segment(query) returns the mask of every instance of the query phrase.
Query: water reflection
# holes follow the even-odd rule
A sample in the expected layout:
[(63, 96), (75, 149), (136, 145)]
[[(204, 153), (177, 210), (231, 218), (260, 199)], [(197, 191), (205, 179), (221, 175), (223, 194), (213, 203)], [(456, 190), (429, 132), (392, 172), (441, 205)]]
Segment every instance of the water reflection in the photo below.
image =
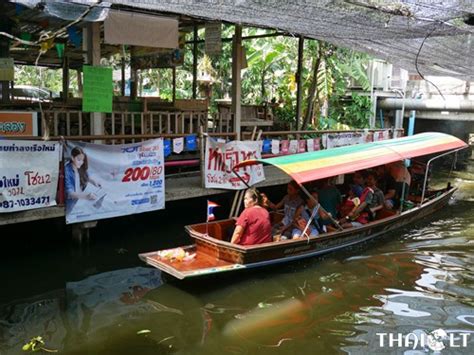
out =
[[(55, 273), (58, 264), (43, 265), (36, 260), (30, 262), (41, 268), (40, 272), (55, 278), (55, 283), (65, 285), (36, 296), (0, 305), (0, 354), (16, 354), (30, 338), (41, 334), (49, 348), (58, 349), (65, 354), (154, 354), (158, 353), (201, 354), (228, 353), (233, 354), (360, 353), (418, 353), (407, 349), (381, 348), (376, 333), (428, 333), (440, 327), (447, 332), (474, 331), (474, 254), (473, 250), (474, 240), (474, 184), (466, 182), (452, 205), (429, 219), (387, 236), (380, 242), (374, 242), (320, 259), (302, 261), (287, 265), (187, 284), (163, 282), (161, 273), (151, 268), (130, 266), (136, 259), (138, 251), (151, 250), (149, 246), (127, 245), (123, 239), (119, 245), (110, 242), (112, 252), (120, 246), (130, 251), (125, 254), (114, 253), (113, 271), (101, 272), (100, 262), (104, 247), (93, 247), (85, 262), (77, 264), (78, 271), (86, 263), (95, 274), (68, 283), (67, 273)], [(457, 353), (472, 353), (474, 333), (466, 349), (456, 349)], [(15, 287), (16, 294), (32, 295), (28, 286), (22, 291)], [(181, 230), (181, 223), (177, 221), (171, 227), (170, 233)], [(147, 232), (142, 229), (139, 233), (155, 238), (154, 231)], [(10, 261), (13, 267), (24, 262), (20, 259)]]

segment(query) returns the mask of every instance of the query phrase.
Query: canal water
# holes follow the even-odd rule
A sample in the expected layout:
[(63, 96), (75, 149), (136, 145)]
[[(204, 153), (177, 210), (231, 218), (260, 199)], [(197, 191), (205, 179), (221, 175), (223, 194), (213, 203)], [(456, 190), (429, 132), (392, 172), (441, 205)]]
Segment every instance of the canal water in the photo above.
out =
[[(454, 183), (461, 187), (448, 207), (423, 221), (387, 235), (383, 239), (317, 259), (183, 284), (162, 278), (160, 272), (141, 263), (137, 257), (138, 253), (179, 245), (187, 240), (182, 225), (203, 220), (205, 209), (203, 200), (179, 202), (169, 206), (166, 211), (101, 222), (91, 233), (90, 242), (81, 248), (74, 245), (60, 224), (51, 221), (2, 229), (0, 313), (0, 354), (19, 354), (32, 337), (41, 336), (47, 348), (63, 354), (328, 354), (336, 353), (365, 354), (415, 354), (434, 353), (427, 343), (430, 333), (441, 328), (453, 341), (445, 340), (443, 354), (472, 354), (474, 350), (474, 170), (472, 163), (467, 172), (455, 173)], [(414, 333), (409, 344), (404, 344), (408, 333)], [(226, 203), (224, 197), (218, 195), (215, 202)], [(413, 351), (414, 337), (420, 340)]]

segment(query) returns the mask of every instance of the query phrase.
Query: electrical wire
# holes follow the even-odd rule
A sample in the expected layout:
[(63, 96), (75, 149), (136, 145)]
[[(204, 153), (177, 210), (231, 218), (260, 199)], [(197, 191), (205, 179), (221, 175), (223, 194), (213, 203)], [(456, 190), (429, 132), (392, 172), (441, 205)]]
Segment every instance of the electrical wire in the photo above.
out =
[(418, 74), (421, 78), (429, 83), (435, 87), (440, 95), (443, 99), (445, 102), (446, 100), (440, 89), (431, 81), (425, 78), (423, 74), (420, 71), (418, 66), (418, 62), (419, 56), (426, 40), (432, 35), (437, 28), (438, 27), (433, 27), (433, 29), (426, 35), (421, 44), (416, 55), (415, 60), (415, 67)]
[(28, 41), (20, 38), (8, 33), (4, 32), (0, 32), (0, 36), (6, 37), (16, 41), (22, 44), (32, 46), (41, 46), (41, 44), (50, 41), (54, 39), (58, 36), (64, 33), (65, 30), (83, 20), (90, 12), (94, 8), (101, 4), (103, 0), (99, 0), (97, 3), (89, 5), (88, 7), (78, 18), (62, 27), (52, 33), (46, 33), (40, 36), (40, 38), (36, 41)]

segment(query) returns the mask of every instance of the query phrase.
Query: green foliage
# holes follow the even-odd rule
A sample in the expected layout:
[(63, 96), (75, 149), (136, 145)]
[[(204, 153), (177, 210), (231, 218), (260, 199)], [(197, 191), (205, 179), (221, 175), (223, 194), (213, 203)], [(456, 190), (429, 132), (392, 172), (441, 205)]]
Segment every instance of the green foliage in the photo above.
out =
[(55, 353), (59, 351), (54, 349), (49, 349), (45, 347), (45, 343), (42, 337), (41, 336), (37, 336), (32, 338), (29, 342), (24, 345), (23, 344), (22, 350), (26, 352), (37, 352), (41, 351), (51, 353)]
[[(42, 67), (38, 67), (22, 65), (17, 65), (15, 68), (15, 85), (27, 85), (45, 88), (57, 93), (62, 92), (62, 69), (51, 69)], [(70, 70), (70, 90), (77, 94), (77, 74), (75, 70)]]
[[(348, 49), (338, 48), (328, 43), (306, 39), (304, 51), (302, 77), (303, 89), (303, 117), (308, 116), (307, 126), (320, 129), (341, 127), (362, 128), (367, 127), (370, 110), (369, 98), (347, 93), (350, 86), (354, 84), (367, 91), (371, 88), (366, 72), (369, 60), (368, 56)], [(268, 102), (276, 103), (275, 116), (283, 125), (295, 127), (296, 95), (297, 84), (295, 74), (297, 70), (298, 37), (278, 36), (277, 37), (257, 38), (243, 41), (248, 66), (242, 72), (242, 103), (247, 104), (262, 104)], [(206, 71), (212, 78), (212, 90), (205, 93), (211, 95), (211, 113), (216, 111), (215, 99), (229, 98), (231, 94), (232, 42), (224, 41), (220, 55), (211, 57), (205, 56), (203, 42), (198, 43), (198, 64), (200, 71)], [(172, 100), (172, 69), (148, 69), (140, 71), (142, 93), (157, 95), (166, 100)], [(42, 69), (41, 76), (35, 67), (19, 67), (16, 72), (16, 83), (43, 86), (57, 92), (62, 91), (61, 70)], [(179, 100), (192, 98), (193, 43), (189, 43), (184, 45), (184, 64), (176, 70), (176, 96)], [(243, 36), (259, 35), (275, 32), (267, 29), (243, 28)], [(234, 33), (234, 25), (222, 24), (222, 38), (231, 38)], [(108, 65), (119, 68), (122, 54), (117, 54), (107, 60)], [(77, 90), (77, 80), (75, 71), (71, 71), (71, 87)], [(189, 32), (186, 36), (187, 41), (192, 40), (193, 34)], [(205, 36), (202, 28), (199, 32), (200, 40)], [(126, 63), (129, 63), (130, 59), (127, 51)], [(318, 64), (315, 76), (314, 69), (315, 64)], [(197, 96), (205, 96), (204, 91)], [(119, 92), (119, 84), (115, 91)]]
[(364, 128), (368, 127), (370, 115), (371, 115), (371, 104), (370, 97), (352, 93), (351, 97), (346, 101), (337, 101), (334, 97), (328, 117), (336, 122), (344, 124), (352, 128)]

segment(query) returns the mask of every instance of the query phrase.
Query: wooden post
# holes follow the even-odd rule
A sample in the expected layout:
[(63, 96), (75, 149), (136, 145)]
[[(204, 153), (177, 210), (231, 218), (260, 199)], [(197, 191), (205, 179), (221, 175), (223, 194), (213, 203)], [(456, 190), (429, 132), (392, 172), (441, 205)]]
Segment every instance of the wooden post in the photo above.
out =
[(82, 73), (82, 69), (78, 69), (76, 70), (77, 76), (77, 81), (79, 96), (82, 97), (83, 91), (83, 86)]
[(197, 48), (198, 42), (198, 26), (194, 24), (193, 31), (193, 80), (192, 87), (193, 99), (197, 99), (197, 76), (198, 56), (198, 46)]
[(302, 126), (302, 98), (303, 80), (302, 76), (303, 64), (304, 40), (304, 36), (300, 36), (298, 44), (298, 60), (296, 76), (297, 91), (296, 114), (296, 124), (297, 130), (304, 129)]
[(204, 131), (202, 125), (199, 128), (199, 133), (200, 157), (201, 187), (205, 189), (205, 153), (207, 136), (204, 133)]
[(125, 97), (125, 89), (126, 85), (125, 80), (125, 58), (122, 57), (121, 62), (121, 96)]
[[(11, 33), (12, 26), (12, 22), (6, 15), (9, 4), (1, 2), (0, 7), (0, 31), (2, 32)], [(0, 58), (10, 58), (10, 39), (0, 35)], [(10, 81), (0, 81), (0, 94), (2, 103), (9, 103), (10, 99)]]
[(177, 67), (173, 66), (172, 71), (172, 86), (173, 84), (172, 93), (172, 99), (174, 105), (176, 98), (176, 68)]
[[(132, 99), (136, 99), (137, 95), (138, 83), (138, 72), (136, 68), (131, 64), (130, 83), (130, 98)], [(131, 50), (131, 62), (132, 64), (135, 53), (135, 49), (132, 45), (130, 52)]]
[(63, 102), (67, 102), (69, 90), (69, 85), (70, 81), (69, 74), (69, 60), (66, 48), (67, 46), (66, 44), (65, 46), (65, 50), (63, 55), (62, 76), (62, 98)]
[(235, 25), (235, 31), (233, 43), (232, 60), (232, 111), (234, 115), (234, 131), (236, 134), (236, 140), (240, 140), (241, 126), (241, 78), (242, 56), (242, 25)]

